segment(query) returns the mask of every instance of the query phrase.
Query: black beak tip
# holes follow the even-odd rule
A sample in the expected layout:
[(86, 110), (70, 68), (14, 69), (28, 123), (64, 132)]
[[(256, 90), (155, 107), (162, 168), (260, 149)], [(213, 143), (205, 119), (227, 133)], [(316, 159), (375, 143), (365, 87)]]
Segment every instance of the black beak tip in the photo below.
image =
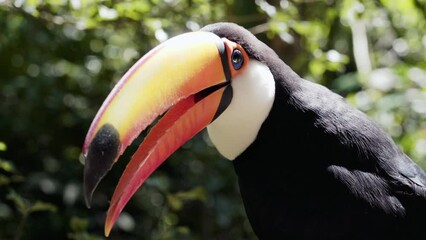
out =
[(85, 202), (87, 207), (90, 208), (92, 197), (95, 190), (99, 183), (106, 174), (112, 167), (118, 154), (118, 150), (120, 145), (119, 134), (117, 130), (113, 126), (109, 124), (104, 124), (99, 130), (94, 137), (88, 149), (87, 154), (85, 161), (84, 174), (84, 196)]
[[(97, 173), (91, 170), (91, 168), (86, 166), (85, 165), (84, 176), (84, 186), (83, 186), (85, 205), (86, 203), (87, 208), (90, 208), (93, 194), (97, 186), (103, 177), (98, 175), (101, 173)], [(87, 158), (86, 160), (86, 165), (88, 161), (89, 162)]]
[(86, 206), (86, 207), (90, 209), (91, 208), (91, 204), (93, 193), (95, 189), (95, 188), (90, 189), (90, 188), (89, 186), (88, 188), (85, 180), (84, 189), (84, 198)]

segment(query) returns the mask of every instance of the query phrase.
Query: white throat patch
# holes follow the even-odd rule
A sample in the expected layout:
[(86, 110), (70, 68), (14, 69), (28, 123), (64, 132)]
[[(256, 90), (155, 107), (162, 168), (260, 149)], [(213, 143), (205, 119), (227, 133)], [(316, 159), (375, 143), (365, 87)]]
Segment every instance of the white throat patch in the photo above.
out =
[(211, 140), (219, 152), (225, 157), (230, 160), (234, 160), (239, 155), (254, 141), (262, 124), (267, 117), (272, 107), (275, 96), (275, 81), (269, 69), (266, 65), (255, 60), (250, 60), (246, 69), (240, 74), (232, 80), (231, 84), (233, 91), (233, 96), (230, 104), (224, 112), (207, 127), (208, 133)]

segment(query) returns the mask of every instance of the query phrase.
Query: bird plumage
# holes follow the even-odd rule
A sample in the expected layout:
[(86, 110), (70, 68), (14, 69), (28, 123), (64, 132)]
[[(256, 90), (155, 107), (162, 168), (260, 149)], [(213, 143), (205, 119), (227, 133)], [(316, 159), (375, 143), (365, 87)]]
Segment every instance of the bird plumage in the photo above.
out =
[(242, 27), (232, 24), (222, 23), (208, 26), (202, 29), (236, 42), (246, 50), (250, 57), (267, 65), (274, 77), (276, 86), (275, 100), (269, 115), (263, 123), (254, 142), (240, 155), (233, 161), (246, 211), (255, 232), (261, 239), (421, 239), (426, 238), (426, 230), (422, 221), (426, 216), (426, 173), (403, 153), (388, 135), (362, 112), (348, 105), (343, 98), (324, 87), (301, 78), (292, 70), (267, 46)]
[[(120, 213), (131, 197), (156, 168), (189, 139), (206, 127), (213, 143), (222, 154), (233, 162), (246, 212), (255, 233), (262, 239), (426, 239), (426, 230), (422, 221), (426, 216), (426, 173), (406, 155), (381, 128), (363, 113), (347, 104), (343, 98), (322, 86), (303, 79), (281, 60), (275, 52), (243, 27), (229, 23), (219, 23), (206, 26), (200, 32), (188, 33), (172, 38), (156, 47), (135, 63), (116, 85), (103, 104), (92, 123), (83, 146), (83, 153), (85, 157), (84, 190), (86, 203), (88, 207), (95, 188), (122, 153), (141, 132), (158, 117), (161, 117), (150, 130), (126, 167), (113, 194), (105, 223), (105, 235), (109, 234)], [(170, 65), (170, 59), (177, 61)]]

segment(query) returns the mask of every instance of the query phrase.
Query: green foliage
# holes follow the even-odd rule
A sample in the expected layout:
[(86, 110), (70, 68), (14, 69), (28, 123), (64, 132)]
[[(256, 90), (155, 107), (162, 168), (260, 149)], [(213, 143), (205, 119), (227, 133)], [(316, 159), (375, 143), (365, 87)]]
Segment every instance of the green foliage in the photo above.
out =
[(182, 209), (184, 202), (184, 201), (193, 200), (200, 200), (205, 203), (207, 200), (206, 191), (201, 187), (196, 187), (188, 191), (180, 191), (174, 194), (169, 194), (167, 197), (167, 201), (169, 205), (173, 210), (178, 211)]
[(71, 218), (70, 223), (70, 227), (72, 232), (68, 234), (68, 239), (79, 240), (100, 240), (105, 239), (105, 238), (91, 234), (88, 233), (89, 221), (89, 220), (83, 218), (75, 217), (75, 216)]
[[(395, 140), (407, 154), (426, 168), (426, 17), (424, 0), (337, 1), (237, 0), (166, 0), (114, 1), (2, 0), (0, 4), (0, 149), (0, 239), (103, 239), (103, 223), (109, 199), (128, 158), (135, 149), (140, 139), (125, 154), (114, 169), (100, 185), (94, 197), (91, 210), (85, 207), (82, 195), (82, 178), (83, 166), (79, 163), (81, 148), (87, 130), (96, 112), (113, 85), (135, 61), (159, 43), (182, 32), (194, 31), (211, 22), (232, 21), (247, 27), (277, 52), (282, 59), (303, 77), (327, 86), (346, 97), (349, 102), (375, 119)], [(203, 132), (187, 143), (156, 171), (132, 199), (119, 219), (109, 239), (255, 239), (245, 215), (231, 163), (221, 158)]]
[(57, 210), (55, 206), (51, 204), (39, 201), (38, 201), (34, 203), (33, 204), (29, 203), (18, 194), (12, 190), (8, 195), (7, 198), (12, 201), (15, 205), (16, 209), (24, 216), (26, 216), (32, 213), (41, 211), (45, 211), (56, 212), (56, 209)]
[(14, 239), (16, 240), (21, 239), (22, 235), (23, 235), (25, 230), (24, 227), (28, 217), (33, 213), (38, 212), (56, 212), (57, 208), (54, 205), (40, 201), (36, 201), (35, 203), (31, 203), (27, 200), (23, 198), (18, 194), (15, 191), (11, 190), (11, 192), (7, 195), (7, 199), (12, 201), (15, 207), (19, 212), (21, 216), (21, 220), (20, 220), (16, 230)]

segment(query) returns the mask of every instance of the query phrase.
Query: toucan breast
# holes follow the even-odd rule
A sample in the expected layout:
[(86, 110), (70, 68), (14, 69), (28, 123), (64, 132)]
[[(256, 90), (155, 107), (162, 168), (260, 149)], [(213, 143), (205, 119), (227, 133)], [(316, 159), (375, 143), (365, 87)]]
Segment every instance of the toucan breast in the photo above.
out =
[(231, 85), (233, 92), (233, 96), (231, 102), (221, 115), (214, 120), (207, 128), (210, 139), (221, 154), (229, 160), (233, 160), (245, 150), (255, 139), (262, 124), (268, 116), (274, 101), (275, 95), (275, 83), (273, 75), (267, 65), (256, 60), (250, 60), (247, 67), (243, 72), (232, 79)]

